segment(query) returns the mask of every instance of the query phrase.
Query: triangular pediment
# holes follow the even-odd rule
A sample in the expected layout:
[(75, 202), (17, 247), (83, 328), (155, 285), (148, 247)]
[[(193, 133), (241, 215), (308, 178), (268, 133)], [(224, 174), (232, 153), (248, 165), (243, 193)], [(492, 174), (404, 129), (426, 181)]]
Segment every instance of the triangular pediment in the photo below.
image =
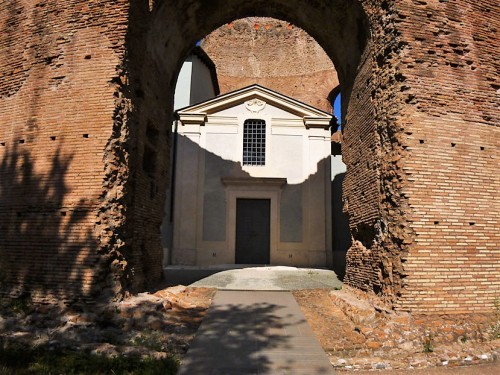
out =
[(176, 111), (179, 117), (205, 116), (214, 114), (229, 108), (237, 106), (244, 103), (251, 112), (254, 107), (257, 111), (260, 105), (269, 105), (274, 106), (302, 118), (316, 118), (327, 119), (331, 118), (330, 114), (282, 94), (259, 85), (255, 84), (219, 96), (203, 102), (180, 109)]

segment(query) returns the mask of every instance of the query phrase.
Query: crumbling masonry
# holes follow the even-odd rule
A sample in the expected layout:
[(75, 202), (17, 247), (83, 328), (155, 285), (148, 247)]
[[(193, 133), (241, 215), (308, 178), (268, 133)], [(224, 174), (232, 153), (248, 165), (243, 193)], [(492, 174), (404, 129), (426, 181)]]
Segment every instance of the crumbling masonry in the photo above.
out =
[(488, 311), (500, 294), (499, 155), (500, 89), (498, 61), (500, 17), (497, 0), (336, 0), (174, 1), (0, 0), (0, 285), (3, 294), (18, 295), (29, 292), (34, 299), (92, 299), (101, 296), (117, 297), (152, 286), (162, 277), (160, 231), (169, 166), (170, 132), (173, 92), (182, 62), (196, 42), (219, 26), (247, 16), (264, 16), (283, 19), (306, 30), (323, 48), (336, 66), (344, 97), (343, 157), (348, 169), (344, 183), (344, 199), (354, 243), (347, 255), (346, 283), (379, 296), (400, 310), (431, 313), (467, 313)]

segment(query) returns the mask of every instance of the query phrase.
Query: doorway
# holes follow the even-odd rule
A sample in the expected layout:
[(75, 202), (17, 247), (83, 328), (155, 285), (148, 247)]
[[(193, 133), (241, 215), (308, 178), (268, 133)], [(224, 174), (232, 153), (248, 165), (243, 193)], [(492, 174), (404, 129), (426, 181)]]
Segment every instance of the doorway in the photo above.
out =
[(240, 264), (270, 264), (270, 208), (271, 204), (270, 199), (242, 199), (240, 198), (236, 200), (236, 234), (235, 263)]

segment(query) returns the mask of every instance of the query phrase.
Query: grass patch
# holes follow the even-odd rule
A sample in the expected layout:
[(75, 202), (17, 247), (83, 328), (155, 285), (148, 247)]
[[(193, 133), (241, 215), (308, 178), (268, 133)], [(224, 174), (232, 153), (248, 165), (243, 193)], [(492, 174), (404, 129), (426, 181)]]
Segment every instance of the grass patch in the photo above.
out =
[(426, 353), (431, 353), (434, 351), (433, 344), (433, 338), (432, 334), (428, 333), (424, 338), (423, 347), (423, 352)]
[(146, 375), (163, 374), (176, 374), (179, 365), (178, 360), (173, 356), (162, 359), (155, 359), (150, 357), (144, 358), (137, 356), (127, 356), (109, 357), (88, 353), (60, 349), (54, 350), (44, 347), (31, 348), (17, 344), (3, 342), (0, 349), (0, 374), (54, 374), (142, 374)]
[(169, 349), (165, 343), (160, 333), (153, 331), (147, 331), (141, 333), (130, 339), (130, 343), (135, 346), (142, 346), (148, 349), (156, 351), (166, 351)]

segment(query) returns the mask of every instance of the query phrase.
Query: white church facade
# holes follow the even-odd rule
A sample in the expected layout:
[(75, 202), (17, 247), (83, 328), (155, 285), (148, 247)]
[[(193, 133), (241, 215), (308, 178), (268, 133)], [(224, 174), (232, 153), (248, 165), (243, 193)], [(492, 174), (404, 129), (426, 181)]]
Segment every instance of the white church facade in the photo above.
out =
[(169, 263), (175, 265), (265, 264), (310, 267), (332, 267), (331, 152), (330, 114), (258, 85), (252, 85), (176, 111), (176, 153), (173, 180), (173, 213), (172, 244), (169, 250)]

